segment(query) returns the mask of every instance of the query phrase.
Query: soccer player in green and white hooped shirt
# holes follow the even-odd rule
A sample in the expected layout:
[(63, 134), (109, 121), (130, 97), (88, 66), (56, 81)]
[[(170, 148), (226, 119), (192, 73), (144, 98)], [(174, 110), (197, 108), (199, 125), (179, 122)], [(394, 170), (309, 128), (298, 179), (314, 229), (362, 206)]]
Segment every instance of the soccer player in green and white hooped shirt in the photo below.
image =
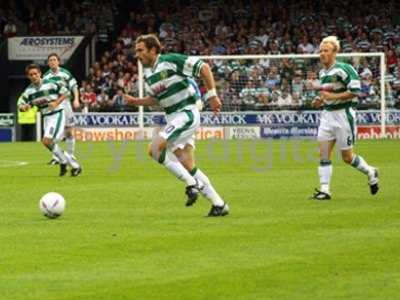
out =
[(63, 137), (65, 124), (64, 109), (62, 103), (66, 99), (67, 89), (53, 81), (44, 79), (41, 78), (41, 72), (40, 67), (34, 64), (26, 66), (25, 72), (31, 83), (24, 91), (20, 97), (17, 104), (20, 111), (28, 111), (32, 106), (36, 106), (40, 109), (43, 119), (44, 132), (42, 141), (43, 145), (47, 148), (57, 157), (60, 162), (60, 176), (64, 176), (67, 171), (67, 165), (71, 166), (71, 176), (78, 176), (81, 172), (81, 168), (77, 161), (72, 158), (68, 153), (63, 151), (59, 146), (58, 143)]
[(127, 104), (148, 106), (159, 105), (166, 111), (167, 124), (159, 133), (154, 136), (149, 148), (149, 155), (165, 167), (179, 179), (186, 183), (187, 206), (193, 205), (198, 197), (198, 193), (202, 194), (211, 202), (212, 206), (207, 216), (223, 216), (228, 214), (229, 210), (228, 206), (215, 190), (207, 176), (195, 166), (194, 155), (194, 141), (196, 129), (200, 126), (200, 113), (196, 103), (199, 98), (196, 82), (192, 79), (202, 77), (207, 91), (205, 96), (214, 112), (219, 113), (222, 104), (216, 93), (214, 79), (208, 64), (197, 58), (179, 54), (161, 54), (161, 44), (155, 35), (143, 35), (138, 37), (135, 44), (136, 56), (146, 69), (144, 77), (148, 96), (139, 99), (125, 94), (125, 100)]
[[(49, 54), (47, 62), (50, 69), (44, 74), (43, 79), (50, 79), (66, 87), (68, 91), (66, 100), (62, 102), (64, 108), (65, 124), (65, 139), (67, 148), (66, 151), (75, 159), (74, 155), (75, 149), (75, 139), (73, 135), (73, 128), (75, 124), (73, 110), (71, 106), (71, 99), (74, 108), (76, 109), (80, 107), (78, 87), (76, 79), (72, 75), (67, 69), (60, 67), (60, 57), (55, 53)], [(49, 164), (54, 164), (58, 163), (57, 157), (53, 155), (53, 157)]]
[(360, 80), (356, 71), (351, 65), (336, 61), (336, 55), (340, 49), (340, 44), (336, 36), (330, 36), (323, 39), (320, 45), (320, 58), (323, 68), (319, 74), (321, 85), (320, 96), (315, 98), (313, 103), (315, 107), (322, 108), (320, 124), (318, 130), (318, 136), (320, 156), (320, 165), (318, 169), (320, 181), (320, 189), (316, 191), (313, 198), (317, 200), (331, 200), (330, 183), (332, 172), (331, 157), (333, 148), (336, 142), (341, 151), (343, 161), (357, 169), (367, 176), (371, 194), (375, 195), (378, 191), (378, 172), (376, 168), (369, 165), (360, 155), (356, 155), (353, 151), (353, 146), (355, 141), (356, 129), (356, 121), (355, 112), (352, 107), (357, 103), (356, 98), (360, 91)]

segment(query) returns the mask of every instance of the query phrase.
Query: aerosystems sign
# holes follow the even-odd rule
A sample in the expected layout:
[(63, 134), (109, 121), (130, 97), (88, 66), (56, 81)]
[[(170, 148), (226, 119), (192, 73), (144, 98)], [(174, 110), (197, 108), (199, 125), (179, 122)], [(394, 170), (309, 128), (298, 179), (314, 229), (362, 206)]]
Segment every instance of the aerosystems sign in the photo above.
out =
[(82, 41), (84, 37), (82, 36), (31, 36), (27, 37), (14, 37), (8, 39), (8, 60), (46, 60), (49, 54), (56, 53), (64, 60), (68, 60)]

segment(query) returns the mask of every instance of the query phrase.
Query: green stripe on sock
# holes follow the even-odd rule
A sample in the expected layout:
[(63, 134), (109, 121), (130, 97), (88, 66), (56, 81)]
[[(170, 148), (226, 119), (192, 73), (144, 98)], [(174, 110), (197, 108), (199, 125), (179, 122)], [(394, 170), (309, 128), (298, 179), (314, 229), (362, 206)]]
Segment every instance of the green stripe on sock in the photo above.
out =
[(160, 154), (158, 161), (160, 164), (163, 164), (165, 160), (166, 156), (166, 149), (164, 149)]
[(322, 159), (320, 162), (320, 166), (326, 166), (331, 165), (331, 161), (330, 160)]
[(196, 173), (198, 169), (196, 166), (190, 171), (190, 173), (193, 177)]
[(353, 167), (358, 167), (358, 166), (360, 163), (360, 158), (357, 156), (355, 156), (352, 161), (351, 164)]
[(54, 147), (54, 143), (51, 144), (46, 146), (51, 152), (53, 151)]

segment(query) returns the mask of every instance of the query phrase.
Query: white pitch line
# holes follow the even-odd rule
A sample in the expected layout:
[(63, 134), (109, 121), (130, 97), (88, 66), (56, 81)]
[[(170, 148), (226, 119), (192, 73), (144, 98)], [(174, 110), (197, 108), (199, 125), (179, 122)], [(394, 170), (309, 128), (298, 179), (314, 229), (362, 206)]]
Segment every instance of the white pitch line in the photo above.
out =
[(4, 160), (0, 160), (0, 168), (15, 167), (23, 166), (28, 164), (28, 162), (22, 161), (16, 161)]

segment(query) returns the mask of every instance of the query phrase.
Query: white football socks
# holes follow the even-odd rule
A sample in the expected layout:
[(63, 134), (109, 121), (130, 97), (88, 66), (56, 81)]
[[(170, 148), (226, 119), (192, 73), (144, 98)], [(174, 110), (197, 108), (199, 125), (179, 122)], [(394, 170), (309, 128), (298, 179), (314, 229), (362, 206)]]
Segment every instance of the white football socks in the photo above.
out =
[(71, 166), (71, 167), (75, 169), (80, 167), (80, 166), (76, 160), (68, 153), (63, 151), (59, 146), (59, 145), (55, 143), (51, 145), (50, 144), (49, 148), (52, 152), (54, 157), (55, 156), (56, 157), (60, 164), (67, 164)]
[(64, 152), (64, 154), (66, 158), (68, 163), (72, 168), (76, 169), (80, 167), (80, 166), (76, 160), (72, 157), (72, 155), (67, 152)]
[(74, 155), (75, 149), (75, 139), (72, 135), (71, 137), (67, 137), (65, 141), (66, 143), (66, 151), (72, 156)]
[(163, 150), (160, 154), (160, 156), (158, 161), (159, 163), (164, 165), (174, 176), (180, 180), (185, 182), (188, 186), (191, 185), (195, 185), (196, 181), (194, 177), (189, 173), (177, 158), (171, 151), (167, 150)]
[(320, 165), (318, 168), (318, 170), (320, 181), (320, 190), (325, 193), (330, 194), (330, 182), (332, 175), (333, 170), (332, 165), (330, 160), (321, 160)]
[(351, 165), (352, 166), (368, 176), (373, 172), (373, 167), (372, 167), (359, 155), (354, 155), (352, 160)]
[[(66, 149), (67, 154), (68, 152), (72, 157), (74, 156), (75, 148), (75, 138), (73, 136), (65, 139), (67, 151)], [(53, 155), (53, 159), (59, 162), (59, 158), (54, 154)]]
[(204, 187), (199, 191), (215, 206), (222, 206), (224, 205), (224, 201), (222, 199), (216, 191), (211, 184), (210, 180), (208, 178), (201, 170), (196, 167), (191, 171), (191, 175), (195, 178), (200, 181), (204, 184)]
[(68, 162), (67, 156), (66, 158), (64, 151), (57, 145), (59, 144), (53, 144), (50, 149), (52, 150), (53, 156), (55, 156), (61, 164), (67, 164)]

